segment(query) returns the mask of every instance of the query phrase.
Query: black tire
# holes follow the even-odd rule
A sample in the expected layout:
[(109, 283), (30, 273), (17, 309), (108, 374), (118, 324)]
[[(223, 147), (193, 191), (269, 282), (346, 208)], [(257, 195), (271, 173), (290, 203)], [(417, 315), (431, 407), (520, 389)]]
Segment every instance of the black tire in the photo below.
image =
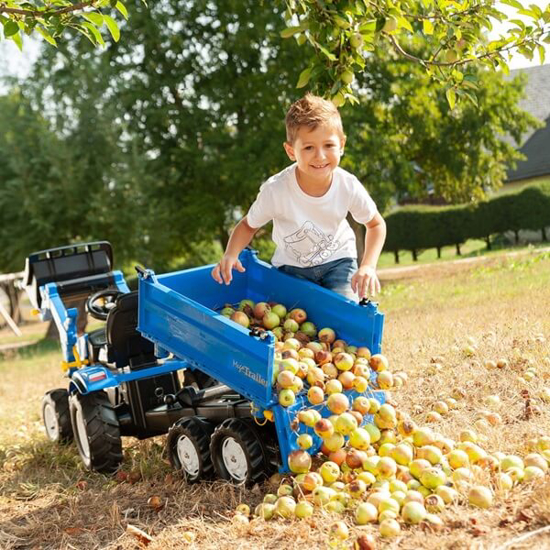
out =
[(69, 410), (68, 393), (66, 389), (59, 388), (49, 391), (43, 396), (42, 403), (42, 415), (47, 437), (52, 441), (59, 443), (66, 443), (72, 440), (73, 435)]
[(195, 417), (186, 417), (179, 420), (169, 429), (167, 437), (167, 450), (169, 461), (173, 468), (183, 474), (187, 482), (194, 483), (202, 479), (212, 479), (214, 472), (210, 451), (210, 438), (212, 431), (211, 425), (205, 420)]
[(219, 478), (238, 484), (252, 485), (271, 473), (271, 462), (267, 446), (263, 444), (258, 430), (251, 419), (230, 418), (221, 423), (215, 430), (211, 438), (210, 447), (210, 452), (215, 472)]
[(119, 422), (116, 414), (105, 392), (96, 392), (84, 395), (76, 393), (69, 397), (70, 416), (75, 440), (79, 453), (84, 464), (89, 469), (104, 473), (112, 473), (118, 468), (122, 461), (122, 446)]

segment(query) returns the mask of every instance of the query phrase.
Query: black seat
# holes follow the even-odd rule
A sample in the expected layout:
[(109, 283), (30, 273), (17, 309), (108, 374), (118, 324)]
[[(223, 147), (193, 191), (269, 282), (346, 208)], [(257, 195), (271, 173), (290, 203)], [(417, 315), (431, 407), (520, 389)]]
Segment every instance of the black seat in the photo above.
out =
[(156, 362), (153, 343), (145, 338), (137, 331), (138, 313), (138, 292), (134, 291), (119, 296), (113, 309), (109, 312), (106, 325), (106, 335), (109, 362), (113, 361), (118, 369), (126, 366), (135, 367)]

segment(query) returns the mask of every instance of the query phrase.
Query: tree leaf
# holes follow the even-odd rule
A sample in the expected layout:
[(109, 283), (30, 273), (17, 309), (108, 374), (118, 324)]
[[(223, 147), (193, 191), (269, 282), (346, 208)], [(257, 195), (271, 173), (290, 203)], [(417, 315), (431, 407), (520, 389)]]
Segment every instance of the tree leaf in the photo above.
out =
[(403, 28), (407, 30), (412, 33), (414, 32), (412, 27), (409, 21), (404, 17), (401, 16), (397, 18), (399, 28)]
[(456, 93), (454, 89), (453, 88), (449, 88), (446, 92), (446, 97), (451, 110), (455, 108), (454, 107), (456, 103)]
[(95, 26), (88, 22), (84, 22), (80, 25), (88, 29), (94, 41), (98, 44), (105, 46), (105, 43), (103, 38), (101, 34), (97, 28)]
[(45, 40), (52, 45), (56, 47), (57, 47), (57, 43), (55, 39), (43, 28), (39, 26), (34, 27), (38, 33), (42, 35)]
[(283, 38), (288, 38), (302, 31), (302, 28), (299, 26), (291, 26), (293, 27), (288, 27), (280, 32), (280, 36)]
[(310, 67), (309, 67), (304, 70), (300, 74), (296, 88), (301, 88), (305, 87), (308, 83), (311, 77), (312, 68)]
[(424, 18), (423, 23), (423, 33), (426, 35), (432, 35), (434, 30), (433, 23), (429, 20)]
[(116, 8), (122, 15), (127, 21), (128, 18), (128, 13), (126, 8), (124, 4), (119, 0), (116, 4)]
[(82, 16), (85, 19), (90, 22), (97, 27), (101, 27), (102, 26), (104, 22), (104, 18), (102, 14), (95, 12), (91, 12), (87, 13), (83, 13)]
[(5, 38), (9, 38), (17, 34), (20, 30), (18, 25), (15, 21), (9, 20), (4, 25), (4, 34)]
[(104, 21), (109, 30), (110, 33), (115, 42), (118, 42), (120, 37), (120, 30), (115, 20), (111, 17), (107, 15), (103, 15)]
[(537, 47), (539, 54), (541, 65), (543, 65), (545, 61), (545, 47), (539, 44)]

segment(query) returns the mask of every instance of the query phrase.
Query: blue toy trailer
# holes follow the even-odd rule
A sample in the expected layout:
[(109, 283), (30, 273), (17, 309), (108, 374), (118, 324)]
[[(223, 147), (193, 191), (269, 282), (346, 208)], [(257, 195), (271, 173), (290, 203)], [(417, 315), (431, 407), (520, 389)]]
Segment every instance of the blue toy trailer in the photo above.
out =
[[(278, 302), (290, 309), (299, 307), (307, 311), (308, 318), (319, 327), (331, 326), (340, 338), (353, 345), (366, 346), (374, 353), (380, 353), (384, 318), (373, 303), (365, 301), (360, 305), (307, 281), (288, 276), (258, 259), (255, 252), (245, 249), (239, 257), (246, 272), (236, 273), (230, 286), (218, 285), (210, 275), (213, 265), (156, 276), (150, 269), (139, 273), (139, 308), (138, 329), (143, 336), (155, 343), (159, 356), (170, 356), (182, 361), (188, 370), (197, 370), (219, 381), (221, 385), (211, 389), (211, 395), (196, 393), (185, 387), (176, 398), (183, 406), (194, 404), (197, 414), (185, 413), (170, 429), (167, 441), (170, 461), (192, 481), (211, 475), (213, 469), (218, 477), (236, 482), (254, 482), (278, 465), (280, 472), (288, 472), (288, 455), (298, 448), (297, 437), (305, 431), (313, 436), (314, 444), (308, 451), (315, 455), (321, 448), (321, 440), (312, 430), (294, 421), (301, 408), (311, 408), (304, 391), (298, 395), (295, 403), (287, 409), (280, 405), (273, 384), (274, 375), (275, 339), (272, 333), (246, 329), (218, 313), (227, 304), (235, 304), (245, 298), (253, 301)], [(383, 403), (385, 399), (384, 391), (370, 390), (365, 393)], [(325, 406), (316, 406), (323, 417), (331, 414)], [(351, 400), (359, 394), (351, 390), (345, 392)], [(375, 388), (376, 377), (373, 373), (372, 384)]]

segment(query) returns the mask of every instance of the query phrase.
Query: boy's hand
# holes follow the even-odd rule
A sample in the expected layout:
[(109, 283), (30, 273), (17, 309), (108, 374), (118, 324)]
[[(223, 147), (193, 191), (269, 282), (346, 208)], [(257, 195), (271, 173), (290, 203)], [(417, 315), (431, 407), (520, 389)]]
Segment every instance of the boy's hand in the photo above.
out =
[(232, 270), (235, 269), (240, 272), (245, 272), (245, 269), (238, 258), (226, 256), (224, 255), (221, 260), (214, 268), (211, 273), (212, 276), (219, 284), (223, 284), (225, 281), (226, 286), (230, 284), (232, 280)]
[(380, 292), (380, 283), (374, 267), (368, 266), (361, 266), (352, 277), (351, 286), (354, 292), (358, 294), (360, 299), (366, 297), (370, 294), (374, 296), (376, 292)]

